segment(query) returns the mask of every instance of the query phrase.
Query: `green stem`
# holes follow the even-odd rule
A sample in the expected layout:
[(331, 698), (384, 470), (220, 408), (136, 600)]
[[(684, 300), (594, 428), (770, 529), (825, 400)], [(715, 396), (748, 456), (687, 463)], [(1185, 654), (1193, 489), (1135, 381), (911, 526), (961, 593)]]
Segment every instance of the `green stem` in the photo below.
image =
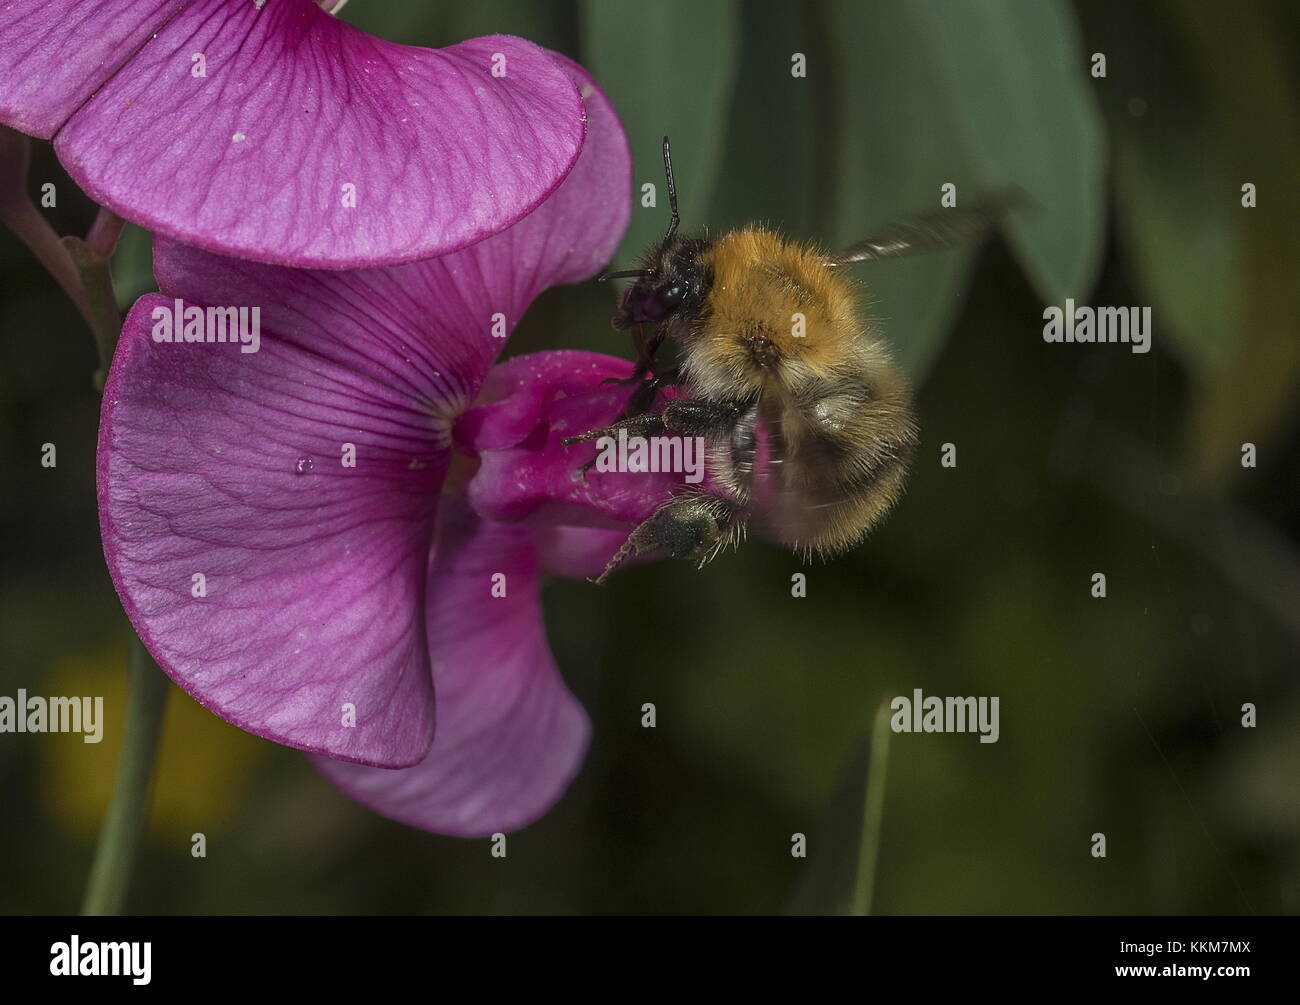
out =
[[(30, 138), (0, 125), (0, 222), (14, 231), (65, 290), (92, 331), (99, 353), (101, 367), (94, 377), (97, 389), (102, 391), (122, 325), (111, 280), (110, 262), (125, 222), (112, 211), (101, 207), (86, 238), (60, 237), (36, 209), (27, 192)], [(119, 914), (124, 902), (140, 840), (147, 821), (155, 765), (169, 683), (133, 633), (128, 664), (128, 704), (118, 771), (111, 800), (102, 827), (83, 903), (84, 915)]]
[(168, 692), (168, 679), (157, 666), (137, 638), (131, 638), (128, 666), (128, 702), (117, 776), (108, 810), (102, 825), (82, 908), (84, 916), (116, 915), (121, 913), (138, 849), (147, 821), (157, 752)]
[(91, 236), (102, 242), (111, 240), (107, 253), (85, 240), (71, 236), (61, 238), (61, 244), (77, 271), (82, 286), (87, 307), (87, 318), (99, 352), (101, 366), (94, 377), (96, 389), (102, 391), (120, 332), (122, 322), (112, 284), (109, 257), (116, 242), (116, 232), (106, 237), (101, 232), (101, 223), (106, 213), (120, 225), (121, 221), (107, 211), (102, 210)]
[[(118, 771), (111, 800), (101, 830), (83, 904), (84, 915), (113, 915), (121, 913), (128, 890), (140, 842), (146, 826), (160, 735), (168, 691), (168, 680), (133, 633), (128, 663), (128, 704)], [(102, 391), (122, 325), (112, 285), (109, 261), (122, 229), (122, 219), (102, 208), (87, 238), (65, 237), (60, 243), (77, 270), (88, 309), (89, 321), (99, 352), (101, 367), (95, 375), (95, 386)]]
[(875, 718), (870, 747), (857, 873), (851, 911), (854, 916), (865, 916), (871, 913), (882, 819), (890, 737), (888, 701), (882, 701)]

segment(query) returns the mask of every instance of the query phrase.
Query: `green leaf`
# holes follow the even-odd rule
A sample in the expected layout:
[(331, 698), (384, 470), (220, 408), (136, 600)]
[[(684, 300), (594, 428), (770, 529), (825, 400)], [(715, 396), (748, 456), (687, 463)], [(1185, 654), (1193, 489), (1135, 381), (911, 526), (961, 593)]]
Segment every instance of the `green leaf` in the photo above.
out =
[(943, 85), (964, 146), (982, 186), (1020, 185), (1036, 205), (1011, 217), (1009, 227), (1017, 255), (1042, 297), (1054, 302), (1087, 296), (1095, 280), (1103, 247), (1104, 135), (1074, 17), (1064, 0), (982, 0), (978, 3), (955, 0), (908, 0), (907, 7), (917, 21)]
[(355, 0), (340, 11), (341, 18), (377, 36), (403, 44), (437, 47), (447, 46), (469, 38), (495, 34), (517, 35), (547, 48), (571, 53), (576, 32), (576, 20), (569, 4), (526, 2), (519, 0), (476, 0), (471, 4), (405, 4), (362, 2)]
[(870, 762), (870, 738), (863, 737), (849, 754), (837, 777), (834, 792), (815, 828), (809, 834), (807, 866), (797, 880), (783, 913), (795, 915), (846, 915), (852, 913), (864, 818), (863, 795), (866, 789)]
[[(749, 0), (741, 29), (740, 59), (735, 87), (738, 96), (732, 105), (722, 154), (723, 164), (708, 221), (709, 227), (724, 230), (760, 221), (791, 238), (822, 241), (816, 204), (824, 194), (813, 181), (827, 145), (817, 136), (826, 112), (820, 91), (826, 69), (816, 50), (820, 11), (815, 5)], [(795, 53), (804, 55), (806, 76), (793, 75)]]
[[(853, 0), (836, 0), (827, 7), (831, 68), (810, 67), (810, 73), (830, 74), (828, 100), (834, 114), (823, 139), (833, 150), (829, 201), (823, 226), (826, 242), (837, 248), (855, 242), (902, 218), (938, 209), (942, 184), (955, 183), (959, 193), (974, 193), (979, 185), (961, 145), (946, 95), (916, 25), (901, 0), (867, 6)], [(853, 266), (853, 274), (865, 284), (864, 311), (885, 334), (902, 366), (914, 382), (922, 379), (952, 323), (973, 264), (972, 249), (955, 249), (941, 253)]]
[(890, 703), (881, 698), (869, 737), (857, 745), (840, 771), (834, 794), (810, 842), (808, 866), (794, 890), (786, 908), (787, 913), (828, 915), (851, 914), (862, 916), (872, 912), (885, 798), (890, 737)]
[(451, 37), (448, 7), (440, 4), (402, 4), (361, 2), (355, 0), (346, 5), (337, 15), (340, 19), (381, 38), (403, 44), (433, 47), (447, 45), (461, 39)]
[[(663, 175), (662, 136), (670, 135), (683, 226), (692, 227), (706, 219), (722, 162), (722, 150), (737, 68), (738, 4), (732, 0), (661, 0), (652, 4), (634, 0), (584, 0), (580, 9), (584, 63), (609, 96), (623, 121), (633, 154), (634, 207), (631, 222), (616, 261), (626, 263), (660, 237), (668, 222), (668, 204)], [(656, 207), (642, 208), (641, 185), (655, 184)]]
[(111, 270), (114, 293), (118, 308), (124, 312), (141, 296), (157, 289), (152, 270), (152, 237), (149, 232), (129, 222), (124, 228), (111, 261)]
[[(1117, 237), (1144, 303), (1152, 304), (1158, 341), (1180, 357), (1193, 380), (1186, 439), (1190, 475), (1208, 484), (1241, 475), (1239, 452), (1242, 442), (1263, 446), (1286, 431), (1300, 377), (1300, 296), (1294, 278), (1295, 179), (1300, 170), (1300, 120), (1295, 113), (1296, 78), (1287, 33), (1277, 31), (1275, 6), (1254, 2), (1223, 12), (1185, 1), (1153, 8), (1116, 1), (1083, 9), (1090, 48), (1109, 54), (1108, 78), (1099, 92), (1113, 134)], [(1243, 183), (1256, 185), (1258, 209), (1242, 206)]]
[[(1233, 192), (1237, 185), (1198, 76), (1161, 9), (1112, 0), (1080, 9), (1090, 48), (1107, 54), (1107, 76), (1097, 93), (1114, 143), (1112, 160), (1116, 202), (1115, 225), (1121, 253), (1136, 280), (1143, 303), (1150, 304), (1161, 323), (1156, 330), (1201, 385), (1212, 382), (1214, 373), (1227, 365), (1243, 336), (1246, 289), (1246, 259), (1240, 226), (1242, 210)], [(1160, 66), (1161, 73), (1151, 73), (1147, 65)]]
[(1171, 347), (1202, 382), (1227, 365), (1242, 340), (1245, 296), (1244, 251), (1238, 224), (1242, 210), (1234, 194), (1235, 183), (1216, 143), (1200, 129), (1190, 132), (1172, 131), (1156, 136), (1134, 129), (1116, 133), (1115, 169), (1119, 233), (1138, 280), (1161, 319)]

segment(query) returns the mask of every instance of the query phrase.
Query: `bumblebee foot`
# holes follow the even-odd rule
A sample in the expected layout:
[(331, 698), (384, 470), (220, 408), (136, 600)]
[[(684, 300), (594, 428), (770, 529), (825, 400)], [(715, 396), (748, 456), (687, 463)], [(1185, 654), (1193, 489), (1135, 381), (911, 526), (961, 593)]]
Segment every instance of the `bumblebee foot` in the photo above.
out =
[(741, 527), (736, 506), (727, 500), (715, 496), (679, 496), (664, 505), (634, 529), (625, 542), (611, 558), (603, 571), (593, 582), (600, 586), (627, 558), (660, 549), (670, 557), (696, 560), (701, 567), (714, 557)]
[(664, 420), (660, 414), (648, 414), (621, 418), (609, 426), (562, 439), (562, 443), (566, 446), (603, 437), (616, 437), (620, 430), (625, 430), (631, 435), (643, 435), (661, 431), (664, 427)]
[(606, 377), (599, 382), (599, 386), (606, 386), (615, 385), (628, 386), (642, 382), (645, 376), (634, 372), (631, 376), (624, 378)]

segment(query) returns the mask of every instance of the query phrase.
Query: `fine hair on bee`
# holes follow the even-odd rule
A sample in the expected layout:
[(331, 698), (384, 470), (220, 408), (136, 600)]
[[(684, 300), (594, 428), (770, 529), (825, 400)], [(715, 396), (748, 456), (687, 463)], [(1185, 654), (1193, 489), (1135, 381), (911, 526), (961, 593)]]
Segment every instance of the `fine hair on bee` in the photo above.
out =
[[(666, 233), (644, 256), (638, 267), (599, 277), (632, 279), (611, 322), (616, 330), (636, 329), (637, 364), (627, 410), (613, 425), (564, 439), (567, 445), (626, 432), (644, 437), (667, 433), (703, 437), (708, 447), (708, 477), (702, 486), (673, 496), (635, 528), (595, 582), (602, 583), (627, 557), (655, 550), (704, 565), (726, 546), (740, 543), (748, 527), (805, 557), (830, 557), (858, 543), (899, 500), (918, 437), (909, 389), (877, 330), (862, 321), (844, 266), (944, 248), (983, 235), (1019, 200), (1017, 191), (994, 192), (968, 204), (901, 221), (835, 254), (787, 239), (760, 225), (747, 225), (714, 237), (681, 235), (669, 142), (664, 136), (663, 155), (671, 217)], [(659, 348), (670, 338), (678, 344), (679, 365), (666, 371), (655, 364)], [(657, 391), (672, 386), (678, 394), (663, 404)]]

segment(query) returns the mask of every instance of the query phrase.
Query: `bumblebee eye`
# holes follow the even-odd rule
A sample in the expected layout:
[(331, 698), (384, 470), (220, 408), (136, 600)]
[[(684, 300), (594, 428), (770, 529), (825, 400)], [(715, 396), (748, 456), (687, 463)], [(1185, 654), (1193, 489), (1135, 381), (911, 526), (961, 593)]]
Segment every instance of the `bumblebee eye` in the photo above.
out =
[(665, 313), (673, 309), (683, 301), (686, 291), (685, 285), (681, 283), (674, 283), (669, 286), (661, 288), (656, 292), (656, 301)]

